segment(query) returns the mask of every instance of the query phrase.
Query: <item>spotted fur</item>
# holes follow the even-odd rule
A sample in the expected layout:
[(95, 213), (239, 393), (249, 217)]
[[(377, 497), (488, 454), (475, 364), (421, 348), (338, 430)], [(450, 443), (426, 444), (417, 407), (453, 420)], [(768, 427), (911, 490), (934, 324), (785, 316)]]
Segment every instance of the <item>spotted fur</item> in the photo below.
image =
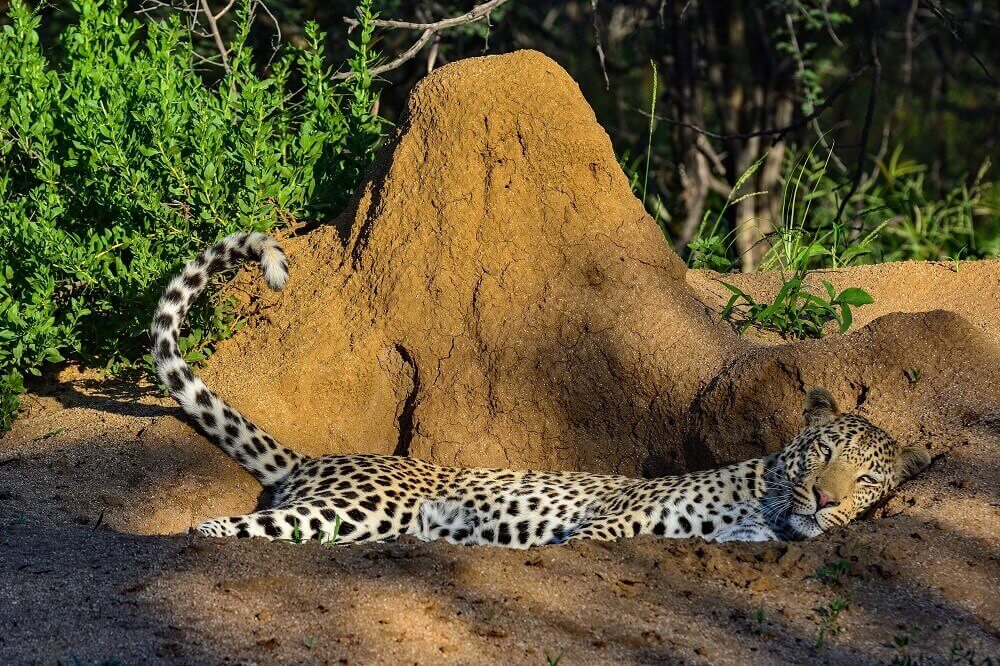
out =
[(784, 449), (764, 457), (708, 471), (651, 479), (573, 472), (546, 472), (442, 467), (409, 457), (364, 455), (306, 457), (280, 445), (206, 387), (183, 361), (177, 346), (179, 326), (193, 298), (204, 288), (212, 275), (249, 259), (259, 262), (270, 287), (281, 290), (288, 277), (284, 252), (275, 240), (260, 234), (236, 234), (203, 251), (170, 283), (157, 310), (151, 331), (158, 374), (193, 422), (215, 444), (257, 478), (269, 491), (270, 507), (247, 515), (217, 518), (194, 528), (208, 536), (233, 536), (349, 543), (391, 539), (405, 533), (422, 539), (523, 548), (585, 538), (607, 540), (644, 534), (679, 538), (696, 536), (711, 541), (797, 539), (809, 537), (851, 520), (929, 462), (925, 449), (898, 446), (886, 433), (859, 416), (839, 414), (831, 395), (823, 389), (813, 389), (806, 402), (806, 424)]

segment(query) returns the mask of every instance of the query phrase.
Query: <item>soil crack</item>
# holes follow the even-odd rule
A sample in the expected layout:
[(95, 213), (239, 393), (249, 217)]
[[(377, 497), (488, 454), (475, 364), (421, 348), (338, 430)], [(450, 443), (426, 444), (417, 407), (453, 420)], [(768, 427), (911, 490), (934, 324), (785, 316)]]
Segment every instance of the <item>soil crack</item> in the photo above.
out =
[(409, 456), (411, 443), (413, 438), (415, 428), (414, 423), (414, 417), (416, 402), (420, 387), (419, 371), (409, 351), (403, 345), (396, 343), (395, 349), (402, 359), (405, 365), (409, 367), (412, 382), (412, 386), (405, 399), (403, 407), (398, 418), (398, 425), (399, 437), (392, 455)]

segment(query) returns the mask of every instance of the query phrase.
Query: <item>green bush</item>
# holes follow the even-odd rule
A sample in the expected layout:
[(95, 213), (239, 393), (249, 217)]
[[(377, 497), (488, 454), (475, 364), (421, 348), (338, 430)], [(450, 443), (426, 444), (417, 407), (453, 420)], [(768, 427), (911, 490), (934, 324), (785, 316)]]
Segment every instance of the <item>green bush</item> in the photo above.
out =
[(852, 308), (873, 303), (873, 299), (866, 290), (855, 287), (849, 287), (838, 294), (830, 282), (822, 281), (829, 298), (824, 298), (811, 292), (808, 286), (804, 284), (805, 272), (801, 272), (784, 282), (771, 303), (759, 303), (751, 296), (728, 282), (721, 282), (733, 294), (722, 312), (722, 319), (737, 320), (736, 327), (741, 334), (751, 326), (779, 332), (782, 336), (803, 339), (822, 336), (824, 327), (829, 322), (836, 322), (841, 333), (847, 332), (853, 322)]
[[(926, 167), (904, 158), (899, 146), (883, 161), (876, 162), (877, 173), (860, 184), (838, 219), (843, 195), (849, 189), (844, 180), (829, 171), (830, 154), (818, 154), (814, 148), (798, 158), (792, 153), (783, 168), (780, 217), (770, 221), (775, 229), (767, 235), (769, 249), (757, 269), (800, 270), (843, 267), (851, 264), (909, 260), (948, 260), (1000, 257), (1000, 186), (987, 179), (992, 165), (988, 160), (962, 183), (937, 194), (925, 181)], [(727, 228), (723, 214), (742, 198), (764, 194), (756, 192), (736, 196), (743, 184), (760, 166), (759, 160), (741, 177), (716, 217), (707, 212), (695, 238), (689, 244), (688, 265), (725, 272), (736, 265), (735, 238), (739, 225), (752, 224), (754, 220), (737, 220), (737, 229)]]
[[(341, 84), (334, 83), (321, 46), (324, 37), (313, 24), (306, 27), (307, 48), (285, 49), (265, 76), (254, 70), (247, 41), (252, 19), (245, 9), (239, 16), (228, 75), (210, 85), (199, 72), (188, 32), (175, 19), (143, 23), (126, 15), (124, 1), (81, 0), (73, 4), (79, 20), (60, 33), (57, 53), (44, 53), (39, 35), (40, 17), (15, 0), (0, 34), (0, 429), (7, 428), (17, 408), (24, 373), (38, 374), (45, 363), (71, 358), (119, 369), (131, 366), (145, 352), (147, 323), (163, 284), (184, 260), (218, 237), (242, 229), (267, 231), (299, 219), (328, 220), (344, 206), (368, 161), (383, 129), (372, 108), (370, 0), (358, 7), (363, 23), (349, 66), (356, 76)], [(227, 329), (230, 319), (217, 311), (196, 314), (189, 352), (195, 356)]]

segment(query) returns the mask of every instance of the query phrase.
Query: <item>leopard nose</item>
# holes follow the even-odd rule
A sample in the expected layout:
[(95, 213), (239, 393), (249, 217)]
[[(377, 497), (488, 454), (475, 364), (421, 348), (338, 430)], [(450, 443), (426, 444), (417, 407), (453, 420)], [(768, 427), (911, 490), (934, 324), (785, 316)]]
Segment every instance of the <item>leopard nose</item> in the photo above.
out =
[(816, 486), (814, 486), (814, 491), (817, 507), (819, 509), (834, 503), (834, 498), (829, 494), (825, 492)]

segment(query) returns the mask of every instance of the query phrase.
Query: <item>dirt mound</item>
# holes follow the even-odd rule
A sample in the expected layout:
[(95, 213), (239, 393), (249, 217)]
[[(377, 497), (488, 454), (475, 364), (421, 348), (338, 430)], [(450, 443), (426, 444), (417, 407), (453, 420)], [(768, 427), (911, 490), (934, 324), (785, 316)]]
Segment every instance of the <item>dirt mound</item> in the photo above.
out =
[(812, 386), (824, 386), (832, 391), (842, 410), (862, 414), (891, 433), (901, 444), (924, 443), (938, 454), (961, 442), (964, 436), (955, 424), (985, 426), (1000, 417), (1000, 395), (994, 382), (1000, 374), (1000, 348), (994, 338), (953, 312), (939, 310), (923, 313), (897, 313), (883, 316), (849, 336), (834, 336), (773, 347), (755, 347), (736, 357), (698, 396), (692, 406), (686, 441), (687, 460), (695, 467), (709, 467), (759, 456), (784, 446), (802, 426), (802, 394)]
[[(384, 151), (356, 205), (341, 220), (288, 242), (293, 281), (282, 296), (257, 295), (250, 324), (211, 360), (208, 383), (285, 443), (306, 453), (363, 452), (409, 454), (443, 464), (573, 469), (650, 475), (744, 458), (778, 447), (798, 427), (803, 389), (819, 383), (901, 439), (948, 431), (953, 420), (992, 410), (987, 368), (996, 368), (1000, 329), (995, 309), (982, 305), (1000, 297), (1000, 262), (970, 262), (957, 266), (915, 262), (826, 272), (811, 278), (872, 290), (877, 304), (857, 310), (854, 334), (789, 345), (768, 334), (739, 337), (718, 316), (728, 294), (714, 273), (686, 270), (631, 192), (605, 134), (575, 83), (557, 64), (539, 53), (525, 52), (462, 61), (436, 71), (415, 88), (396, 136)], [(780, 279), (767, 274), (727, 276), (758, 298), (773, 297)], [(959, 314), (877, 315), (945, 308)]]
[[(352, 219), (346, 247), (331, 227), (287, 243), (294, 274), (290, 289), (266, 313), (265, 325), (254, 325), (213, 360), (213, 385), (289, 445), (308, 452), (359, 450), (406, 453), (449, 464), (588, 469), (637, 474), (676, 465), (683, 416), (698, 386), (712, 376), (740, 344), (729, 328), (712, 323), (684, 280), (684, 267), (631, 192), (606, 136), (573, 80), (549, 58), (530, 51), (464, 61), (436, 71), (415, 88), (398, 134), (375, 170)], [(231, 368), (252, 368), (249, 379)]]

